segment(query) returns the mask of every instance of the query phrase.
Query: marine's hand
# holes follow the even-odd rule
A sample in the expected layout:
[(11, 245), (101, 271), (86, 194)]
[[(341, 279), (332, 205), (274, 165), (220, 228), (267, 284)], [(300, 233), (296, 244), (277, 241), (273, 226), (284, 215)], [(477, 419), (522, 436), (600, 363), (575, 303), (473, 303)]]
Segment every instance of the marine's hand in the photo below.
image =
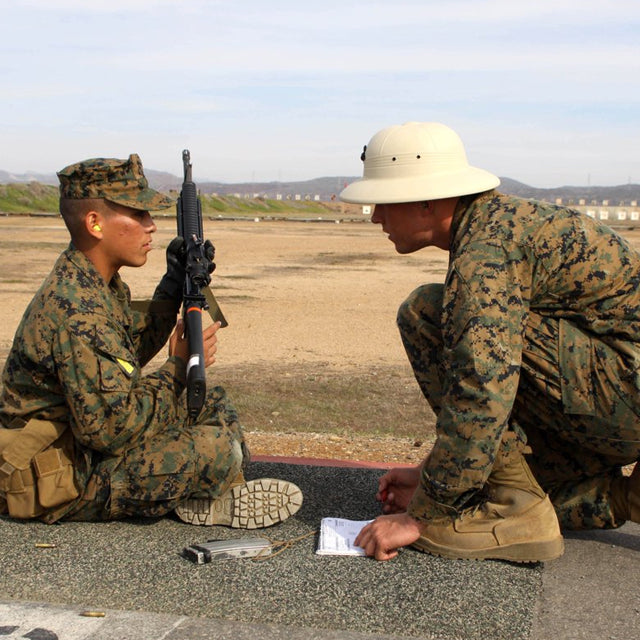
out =
[(217, 351), (217, 332), (221, 326), (221, 322), (217, 322), (203, 330), (204, 355), (205, 361), (205, 367), (208, 367), (215, 362), (215, 354)]
[[(184, 322), (181, 317), (177, 322), (176, 326), (169, 340), (169, 355), (179, 357), (187, 363), (189, 356), (189, 347), (188, 340), (184, 335)], [(215, 356), (217, 349), (217, 332), (221, 326), (220, 322), (216, 322), (203, 330), (204, 362), (205, 367), (208, 367), (215, 362)]]
[(169, 339), (169, 355), (180, 357), (186, 363), (188, 359), (188, 342), (184, 335), (184, 322), (182, 318), (179, 318), (174, 329), (174, 330)]
[(399, 513), (405, 511), (420, 481), (421, 469), (421, 465), (408, 468), (398, 468), (392, 469), (380, 478), (376, 499), (383, 503), (382, 509), (385, 514)]
[(167, 275), (171, 274), (171, 276), (182, 284), (185, 278), (186, 258), (186, 244), (183, 238), (177, 235), (169, 244), (166, 249)]
[(367, 556), (372, 556), (381, 561), (392, 559), (398, 555), (398, 548), (414, 543), (421, 536), (421, 524), (405, 512), (397, 514), (381, 516), (364, 527), (355, 539), (354, 544), (364, 549)]
[(186, 246), (184, 239), (178, 236), (171, 241), (166, 250), (166, 257), (167, 269), (158, 286), (154, 297), (173, 300), (179, 303), (182, 301), (185, 278)]
[(215, 256), (215, 247), (209, 239), (205, 240), (203, 245), (205, 258), (207, 262), (207, 270), (210, 275), (215, 269), (216, 267), (214, 260)]

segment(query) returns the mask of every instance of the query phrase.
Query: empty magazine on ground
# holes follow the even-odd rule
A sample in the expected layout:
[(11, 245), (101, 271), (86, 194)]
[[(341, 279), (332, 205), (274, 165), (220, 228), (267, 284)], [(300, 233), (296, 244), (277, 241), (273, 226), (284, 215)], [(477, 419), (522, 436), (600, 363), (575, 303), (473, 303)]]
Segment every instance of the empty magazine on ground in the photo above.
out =
[(267, 539), (260, 537), (247, 537), (247, 538), (224, 540), (210, 540), (204, 543), (196, 544), (183, 548), (182, 556), (197, 564), (205, 564), (217, 560), (255, 557), (258, 556), (268, 556), (271, 552), (272, 543)]

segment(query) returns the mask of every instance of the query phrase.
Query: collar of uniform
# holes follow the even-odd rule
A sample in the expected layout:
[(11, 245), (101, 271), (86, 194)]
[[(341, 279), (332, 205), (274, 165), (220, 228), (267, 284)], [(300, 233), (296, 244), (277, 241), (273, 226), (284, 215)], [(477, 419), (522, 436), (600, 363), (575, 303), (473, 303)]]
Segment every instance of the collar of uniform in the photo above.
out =
[[(92, 284), (105, 286), (104, 280), (93, 264), (86, 255), (79, 250), (71, 242), (65, 253), (70, 261), (83, 271), (84, 274), (92, 280)], [(118, 290), (122, 288), (122, 280), (117, 272), (108, 284), (109, 288)]]
[[(87, 280), (91, 288), (104, 292), (104, 297), (108, 307), (116, 314), (118, 310), (122, 313), (120, 318), (113, 318), (118, 322), (126, 326), (130, 326), (130, 319), (128, 314), (129, 292), (127, 285), (123, 282), (119, 274), (115, 274), (109, 283), (106, 283), (91, 261), (79, 250), (71, 242), (65, 253), (68, 260), (74, 264)], [(113, 298), (117, 300), (118, 305), (113, 305)]]
[[(450, 245), (449, 252), (454, 253), (461, 242), (463, 237), (472, 221), (469, 216), (475, 208), (483, 202), (500, 194), (494, 189), (477, 194), (473, 194), (461, 196), (456, 205), (453, 216), (450, 233), (451, 240)], [(463, 220), (469, 220), (465, 224)]]

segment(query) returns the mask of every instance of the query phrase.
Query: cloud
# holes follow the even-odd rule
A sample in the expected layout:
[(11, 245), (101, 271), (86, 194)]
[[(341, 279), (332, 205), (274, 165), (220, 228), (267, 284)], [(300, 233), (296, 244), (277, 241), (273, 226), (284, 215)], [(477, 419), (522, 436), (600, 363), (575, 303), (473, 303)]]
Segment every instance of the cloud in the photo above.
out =
[[(88, 2), (84, 0), (20, 0), (19, 4), (23, 7), (43, 10), (49, 13), (58, 12), (72, 12), (76, 14), (113, 13), (137, 13), (143, 11), (157, 10), (166, 7), (176, 7), (178, 3), (174, 0), (92, 0)], [(221, 3), (214, 0), (203, 3), (211, 6)], [(5, 4), (11, 4), (15, 6), (16, 2), (0, 2), (0, 8)]]
[[(207, 163), (198, 166), (208, 178), (230, 181), (251, 173), (295, 172), (306, 176), (359, 173), (357, 151), (378, 128), (409, 120), (439, 120), (459, 129), (473, 149), (486, 149), (488, 168), (519, 171), (513, 178), (543, 177), (551, 144), (567, 173), (608, 172), (615, 167), (622, 180), (637, 173), (638, 153), (624, 140), (640, 136), (640, 88), (635, 80), (640, 70), (640, 4), (627, 0), (605, 3), (595, 0), (522, 3), (511, 0), (364, 0), (347, 3), (335, 0), (244, 2), (133, 0), (33, 0), (14, 2), (0, 0), (5, 28), (0, 46), (3, 99), (0, 104), (0, 147), (17, 140), (10, 131), (18, 131), (23, 143), (12, 158), (14, 172), (39, 163), (60, 166), (60, 149), (91, 155), (91, 148), (130, 146), (147, 151), (156, 168), (170, 170), (174, 163), (172, 150), (163, 160), (162, 154), (191, 140)], [(603, 157), (592, 157), (594, 142), (600, 143)], [(559, 171), (548, 169), (546, 179), (554, 180)], [(515, 152), (520, 142), (527, 151)]]

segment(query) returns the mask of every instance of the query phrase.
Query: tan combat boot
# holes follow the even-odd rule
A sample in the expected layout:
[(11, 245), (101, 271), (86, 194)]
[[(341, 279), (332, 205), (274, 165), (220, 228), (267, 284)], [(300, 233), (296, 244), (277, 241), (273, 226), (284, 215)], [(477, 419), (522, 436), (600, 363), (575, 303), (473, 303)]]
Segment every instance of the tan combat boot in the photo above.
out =
[(283, 521), (297, 512), (303, 503), (302, 491), (294, 484), (287, 481), (269, 478), (264, 478), (246, 481), (241, 473), (223, 494), (215, 498), (200, 496), (187, 499), (175, 509), (176, 516), (188, 524), (209, 526), (214, 525), (229, 526), (233, 528), (252, 529), (268, 527)]
[(636, 463), (631, 476), (619, 478), (613, 481), (611, 488), (613, 510), (616, 520), (630, 520), (636, 523), (640, 523), (640, 463)]
[(536, 481), (521, 453), (514, 461), (495, 465), (487, 484), (488, 498), (475, 507), (466, 510), (453, 520), (449, 518), (427, 523), (422, 535), (413, 546), (438, 556), (457, 559), (497, 559), (526, 563), (553, 560), (564, 553), (564, 543), (555, 511), (549, 498)]

